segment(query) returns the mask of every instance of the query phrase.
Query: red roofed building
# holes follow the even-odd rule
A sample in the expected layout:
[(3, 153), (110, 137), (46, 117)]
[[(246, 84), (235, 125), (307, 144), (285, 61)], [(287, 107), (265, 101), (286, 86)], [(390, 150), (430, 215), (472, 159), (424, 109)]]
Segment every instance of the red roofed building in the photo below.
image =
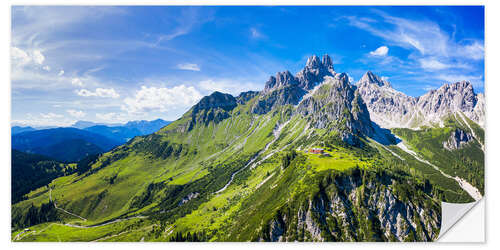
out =
[(323, 154), (324, 150), (325, 149), (319, 148), (311, 148), (310, 150), (309, 148), (309, 153), (318, 154)]

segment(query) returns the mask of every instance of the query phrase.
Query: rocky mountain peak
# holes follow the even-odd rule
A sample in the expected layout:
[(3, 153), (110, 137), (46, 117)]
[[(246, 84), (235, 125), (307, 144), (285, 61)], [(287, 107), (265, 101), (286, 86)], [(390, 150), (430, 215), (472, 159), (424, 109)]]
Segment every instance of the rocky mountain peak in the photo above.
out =
[(200, 123), (207, 125), (211, 122), (217, 123), (229, 117), (230, 117), (230, 111), (236, 107), (238, 100), (234, 97), (232, 95), (215, 91), (211, 95), (203, 97), (197, 104), (193, 106), (192, 111), (190, 115), (190, 120), (180, 128), (179, 132), (186, 132), (191, 130), (195, 125)]
[(331, 58), (328, 54), (324, 54), (321, 60), (320, 59), (317, 55), (314, 55), (308, 58), (305, 68), (314, 69), (324, 70), (328, 71), (328, 69), (332, 69), (333, 71), (333, 62)]
[(287, 70), (288, 71), (278, 72), (275, 76), (271, 76), (267, 82), (266, 82), (264, 90), (265, 92), (282, 87), (283, 86), (298, 84), (298, 80)]
[(320, 61), (319, 56), (314, 55), (307, 60), (306, 67), (297, 74), (297, 78), (299, 82), (300, 87), (306, 90), (310, 90), (314, 88), (317, 84), (323, 81), (325, 76), (334, 76), (335, 73), (332, 60), (329, 55), (324, 55), (322, 60)]
[(450, 84), (445, 84), (438, 89), (432, 90), (419, 97), (411, 97), (393, 89), (390, 84), (368, 70), (357, 83), (359, 91), (363, 99), (368, 106), (372, 120), (384, 128), (404, 127), (411, 128), (417, 128), (426, 125), (433, 126), (437, 124), (443, 124), (443, 119), (453, 113), (460, 112), (481, 126), (484, 122), (484, 97), (475, 93), (472, 84), (467, 81), (462, 81)]
[(370, 71), (367, 71), (358, 82), (358, 86), (365, 84), (375, 84), (381, 87), (384, 86), (391, 87), (390, 83), (387, 81), (382, 79), (382, 78), (375, 74)]
[(422, 96), (418, 98), (418, 106), (427, 113), (430, 112), (439, 114), (441, 116), (448, 113), (460, 111), (470, 115), (473, 111), (477, 102), (477, 95), (475, 94), (471, 83), (467, 81), (462, 81), (450, 84), (446, 84), (435, 90), (430, 91)]
[(322, 63), (317, 55), (312, 55), (314, 56), (309, 57), (306, 63), (306, 67), (311, 68), (317, 68), (321, 67)]
[(258, 101), (252, 109), (255, 114), (262, 114), (267, 112), (275, 106), (289, 104), (297, 105), (304, 95), (310, 91), (328, 77), (334, 78), (345, 85), (349, 85), (347, 74), (339, 74), (334, 71), (333, 66), (333, 62), (330, 56), (324, 55), (321, 60), (317, 55), (314, 55), (309, 57), (304, 68), (295, 75), (294, 77), (289, 71), (279, 72), (275, 76), (271, 76), (265, 85), (264, 91), (260, 92), (260, 97)]
[(193, 108), (193, 113), (195, 113), (201, 110), (215, 109), (220, 108), (227, 111), (232, 109), (237, 106), (237, 102), (236, 98), (229, 94), (223, 93), (216, 91), (211, 94), (211, 95), (203, 97)]
[(330, 56), (326, 54), (323, 57), (322, 62), (323, 66), (328, 67), (326, 68), (330, 68), (330, 66), (333, 70), (333, 62)]
[(350, 85), (346, 74), (336, 74), (335, 77), (325, 77), (324, 83), (310, 95), (309, 95), (298, 105), (297, 112), (310, 120), (311, 124), (314, 128), (325, 129), (330, 129), (339, 133), (342, 140), (352, 145), (360, 143), (356, 138), (360, 136), (372, 136), (374, 132), (367, 107), (361, 97), (356, 91), (354, 86)]

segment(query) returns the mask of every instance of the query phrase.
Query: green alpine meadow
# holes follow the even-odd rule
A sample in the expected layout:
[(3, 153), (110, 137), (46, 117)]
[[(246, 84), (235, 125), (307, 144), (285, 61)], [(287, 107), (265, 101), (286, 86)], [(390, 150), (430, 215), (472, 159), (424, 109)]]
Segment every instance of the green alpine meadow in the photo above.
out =
[[(20, 157), (24, 162), (13, 161), (14, 174), (18, 163), (46, 177), (38, 182), (28, 182), (32, 190), (13, 193), (12, 216), (12, 241), (337, 241), (433, 241), (439, 236), (441, 221), (441, 202), (464, 203), (480, 199), (484, 194), (484, 129), (465, 114), (477, 114), (478, 101), (470, 83), (462, 82), (447, 85), (432, 93), (444, 98), (451, 94), (463, 104), (469, 104), (468, 94), (472, 94), (472, 105), (456, 111), (447, 99), (431, 110), (447, 109), (438, 120), (426, 120), (425, 109), (414, 104), (419, 110), (413, 127), (383, 128), (371, 120), (370, 109), (376, 108), (377, 102), (370, 101), (373, 96), (367, 93), (366, 88), (397, 93), (387, 86), (380, 86), (381, 78), (368, 71), (357, 84), (350, 84), (347, 74), (335, 72), (331, 58), (327, 54), (322, 58), (310, 56), (305, 67), (295, 76), (287, 71), (270, 77), (264, 90), (244, 92), (237, 96), (216, 92), (204, 97), (180, 118), (152, 134), (135, 137), (126, 143), (107, 152), (87, 157), (78, 163), (66, 164), (34, 155), (29, 157), (13, 150), (13, 157)], [(387, 100), (396, 99), (390, 95), (384, 95)]]

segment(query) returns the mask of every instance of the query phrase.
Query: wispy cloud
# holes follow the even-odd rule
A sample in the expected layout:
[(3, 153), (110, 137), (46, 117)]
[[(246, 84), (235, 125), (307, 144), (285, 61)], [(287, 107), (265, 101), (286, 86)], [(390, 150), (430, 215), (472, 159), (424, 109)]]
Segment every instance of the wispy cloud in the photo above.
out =
[(172, 18), (164, 20), (164, 23), (170, 27), (174, 27), (169, 32), (165, 34), (161, 34), (157, 36), (157, 40), (154, 42), (154, 46), (159, 46), (161, 43), (172, 40), (176, 38), (187, 34), (191, 32), (195, 28), (209, 21), (213, 20), (213, 13), (210, 11), (206, 12), (202, 12), (199, 8), (194, 7), (192, 8), (187, 8), (183, 9), (175, 15), (171, 15)]
[(233, 95), (237, 95), (242, 92), (252, 90), (260, 90), (262, 84), (240, 80), (220, 79), (208, 79), (199, 82), (198, 86), (208, 94), (212, 92), (217, 91), (227, 93), (229, 93)]
[(484, 48), (483, 41), (470, 39), (466, 39), (458, 42), (453, 40), (448, 33), (443, 30), (437, 23), (426, 20), (413, 20), (389, 15), (386, 13), (378, 10), (373, 12), (382, 18), (379, 21), (362, 19), (354, 16), (344, 16), (348, 24), (367, 31), (373, 35), (380, 37), (390, 44), (407, 49), (417, 51), (415, 57), (431, 55), (435, 57), (452, 58), (454, 59), (462, 57), (466, 59), (479, 60), (484, 57)]
[(98, 122), (114, 123), (121, 122), (126, 122), (128, 117), (125, 114), (121, 113), (111, 112), (107, 112), (109, 113), (96, 113), (95, 115), (96, 117)]
[(429, 70), (439, 70), (449, 68), (451, 67), (451, 65), (445, 64), (435, 59), (431, 58), (421, 58), (423, 59), (419, 59), (420, 66), (424, 69)]
[(84, 85), (81, 79), (77, 78), (73, 78), (71, 81), (71, 84), (77, 86), (81, 87), (84, 86)]
[(33, 66), (37, 66), (42, 65), (45, 59), (45, 57), (40, 50), (36, 49), (31, 50), (27, 51), (21, 49), (17, 47), (13, 46), (12, 48), (11, 46), (11, 61), (13, 65), (13, 66), (18, 67)]
[(121, 96), (112, 88), (107, 89), (103, 88), (98, 88), (93, 92), (86, 89), (82, 89), (75, 91), (77, 95), (85, 97), (94, 97), (113, 98), (118, 98)]
[(255, 27), (251, 27), (250, 30), (250, 34), (252, 38), (257, 39), (265, 38), (267, 37), (256, 28)]
[(439, 74), (435, 77), (437, 78), (445, 81), (448, 83), (452, 83), (464, 80), (470, 81), (473, 85), (478, 86), (482, 86), (484, 81), (484, 79), (483, 75), (473, 75), (453, 74)]
[(44, 126), (69, 126), (75, 122), (76, 120), (67, 118), (60, 114), (50, 113), (42, 113), (35, 115), (28, 113), (21, 119), (14, 119), (11, 121), (12, 125), (29, 126), (39, 127)]
[(86, 113), (80, 110), (69, 109), (68, 111), (67, 109), (67, 113), (71, 115), (73, 117), (78, 118), (82, 118), (86, 116)]
[(185, 70), (196, 71), (200, 71), (200, 67), (196, 64), (192, 63), (182, 63), (184, 64), (179, 64), (177, 65), (177, 69)]

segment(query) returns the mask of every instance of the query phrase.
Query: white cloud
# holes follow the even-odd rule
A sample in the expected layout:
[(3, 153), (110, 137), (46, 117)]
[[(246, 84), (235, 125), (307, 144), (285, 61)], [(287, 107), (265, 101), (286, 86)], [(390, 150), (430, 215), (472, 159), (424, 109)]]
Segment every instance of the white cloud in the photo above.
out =
[(115, 98), (113, 99), (119, 98), (120, 95), (112, 88), (108, 89), (101, 88), (97, 88), (95, 91), (95, 92), (90, 91), (86, 89), (82, 89), (75, 91), (78, 94), (76, 95), (87, 97), (96, 97), (111, 98)]
[(186, 63), (182, 64), (178, 64), (177, 66), (177, 69), (186, 70), (196, 71), (200, 71), (200, 67), (196, 64), (192, 63)]
[(20, 49), (16, 47), (12, 47), (11, 50), (11, 58), (13, 63), (19, 65), (25, 65), (31, 62), (32, 59), (31, 58), (25, 51)]
[(209, 92), (217, 91), (225, 93), (229, 93), (235, 95), (245, 91), (254, 90), (259, 90), (263, 87), (262, 84), (258, 84), (251, 82), (243, 81), (239, 80), (219, 79), (213, 80), (215, 79), (207, 79), (199, 82), (198, 86), (202, 89)]
[(50, 71), (51, 69), (51, 67), (47, 65), (43, 66), (42, 69), (44, 69), (46, 71)]
[(438, 79), (443, 80), (449, 83), (452, 83), (462, 81), (464, 80), (469, 81), (475, 85), (482, 83), (483, 79), (483, 76), (481, 75), (472, 75), (454, 74), (440, 74), (436, 76)]
[(450, 67), (450, 65), (445, 64), (435, 59), (429, 58), (421, 58), (423, 59), (419, 59), (420, 66), (424, 69), (431, 70), (438, 70), (445, 69)]
[(82, 80), (78, 78), (74, 78), (71, 80), (71, 84), (73, 85), (82, 87), (84, 85), (82, 81), (80, 81)]
[(40, 115), (42, 118), (49, 119), (60, 118), (64, 117), (63, 115), (52, 113), (40, 113)]
[(76, 118), (82, 118), (86, 116), (86, 113), (80, 110), (78, 110), (70, 109), (66, 111), (72, 116)]
[(34, 62), (41, 65), (41, 63), (42, 65), (45, 59), (44, 55), (39, 51), (41, 50), (34, 50), (32, 53), (32, 55)]
[(122, 107), (122, 109), (130, 113), (146, 112), (151, 111), (156, 111), (165, 112), (171, 109), (182, 107), (188, 107), (196, 103), (200, 99), (202, 98), (202, 94), (193, 87), (187, 87), (184, 85), (179, 85), (171, 88), (162, 87), (162, 88), (142, 86), (140, 90), (136, 92), (135, 96), (132, 98), (127, 98), (123, 101), (126, 103)]
[(371, 50), (370, 55), (375, 56), (385, 56), (387, 55), (389, 50), (387, 46), (382, 46), (378, 48), (374, 51), (372, 51)]
[(261, 38), (265, 38), (265, 34), (264, 36), (260, 31), (253, 27), (251, 28), (250, 29), (251, 37), (256, 39)]
[(65, 116), (61, 115), (52, 113), (41, 113), (38, 115), (33, 115), (29, 113), (24, 116), (24, 119), (14, 119), (11, 121), (12, 125), (27, 126), (39, 127), (44, 126), (59, 126), (63, 127), (65, 126), (69, 126), (76, 121), (72, 119), (62, 118)]
[(127, 117), (122, 113), (108, 112), (110, 113), (96, 113), (95, 115), (98, 121), (98, 122), (115, 123), (119, 122), (123, 122), (127, 121)]
[(433, 90), (439, 88), (431, 85), (426, 85), (422, 87), (423, 90), (428, 91)]
[(60, 70), (58, 74), (58, 76), (60, 76), (64, 75), (65, 71), (64, 73), (64, 70)]
[(382, 38), (388, 43), (408, 49), (414, 49), (421, 55), (425, 56), (431, 55), (435, 57), (463, 57), (476, 60), (484, 58), (484, 47), (481, 41), (473, 40), (467, 44), (454, 41), (446, 31), (442, 30), (438, 24), (427, 20), (413, 20), (392, 16), (380, 11), (373, 11), (377, 14), (382, 17), (380, 21), (376, 22), (364, 20), (354, 16), (345, 17), (350, 25), (367, 31), (374, 35)]
[(32, 65), (34, 66), (38, 65), (42, 65), (45, 59), (45, 57), (41, 52), (40, 50), (36, 50), (26, 51), (17, 47), (13, 46), (12, 48), (11, 46), (11, 58), (12, 62), (15, 67), (23, 67), (28, 65)]
[(459, 50), (458, 53), (465, 57), (470, 58), (476, 60), (480, 60), (484, 58), (484, 45), (476, 41), (471, 44), (463, 46), (463, 50)]

